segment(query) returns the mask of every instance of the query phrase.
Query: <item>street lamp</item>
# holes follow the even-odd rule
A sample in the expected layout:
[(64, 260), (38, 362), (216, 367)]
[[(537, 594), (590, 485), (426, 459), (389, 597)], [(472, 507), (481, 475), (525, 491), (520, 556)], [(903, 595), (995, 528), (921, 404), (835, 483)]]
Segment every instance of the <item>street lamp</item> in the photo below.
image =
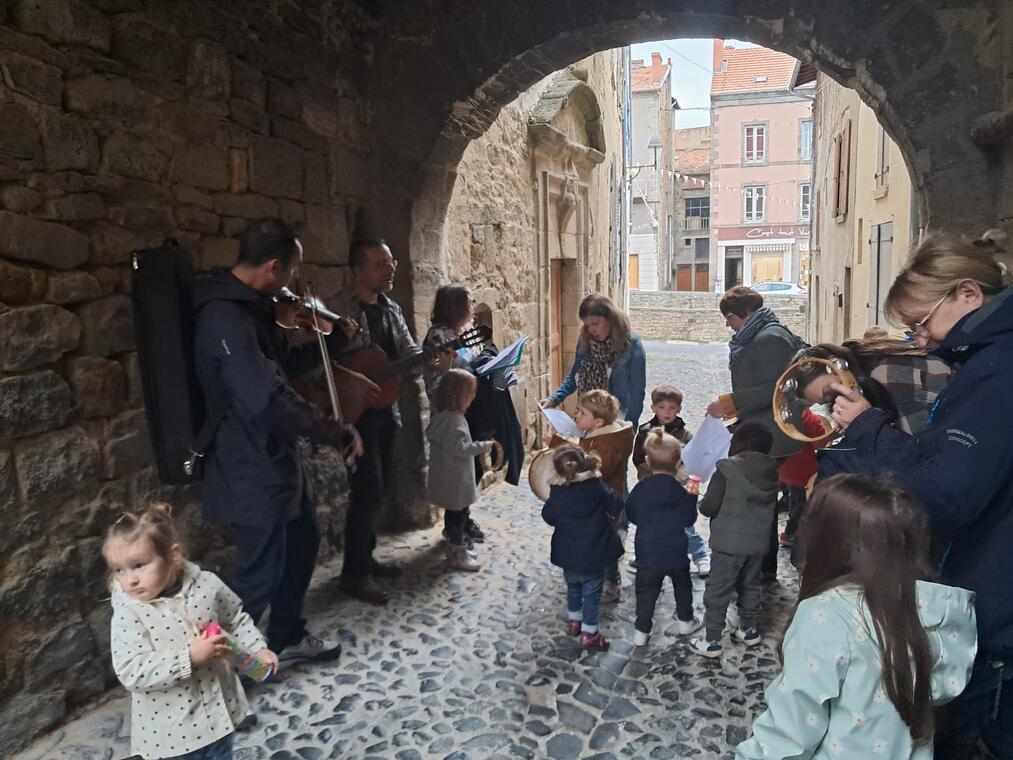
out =
[(658, 154), (662, 147), (662, 142), (659, 136), (654, 135), (649, 141), (646, 147), (652, 153), (652, 164), (632, 165), (627, 168), (632, 172), (637, 170), (629, 175), (631, 181), (637, 177), (643, 168), (650, 168), (653, 170), (657, 170)]

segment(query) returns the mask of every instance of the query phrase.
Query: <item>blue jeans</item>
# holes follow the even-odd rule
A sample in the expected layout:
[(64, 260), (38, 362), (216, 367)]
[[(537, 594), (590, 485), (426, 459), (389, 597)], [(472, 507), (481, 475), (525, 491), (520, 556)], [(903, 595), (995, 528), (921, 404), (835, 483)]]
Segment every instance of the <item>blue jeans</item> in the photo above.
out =
[(703, 539), (696, 530), (694, 525), (685, 529), (685, 533), (688, 539), (688, 551), (693, 560), (699, 563), (709, 559), (710, 555), (707, 546)]
[(564, 576), (567, 586), (567, 598), (568, 620), (582, 620), (582, 632), (594, 633), (598, 631), (600, 597), (602, 592), (603, 580), (603, 573), (587, 575), (565, 571)]
[(957, 698), (936, 711), (937, 725), (934, 741), (934, 757), (938, 760), (974, 760), (983, 756), (974, 747), (980, 739), (997, 758), (1013, 758), (1013, 663), (996, 659), (979, 652), (967, 687)]
[(170, 760), (232, 760), (235, 735), (236, 734), (232, 733), (204, 747), (176, 757)]

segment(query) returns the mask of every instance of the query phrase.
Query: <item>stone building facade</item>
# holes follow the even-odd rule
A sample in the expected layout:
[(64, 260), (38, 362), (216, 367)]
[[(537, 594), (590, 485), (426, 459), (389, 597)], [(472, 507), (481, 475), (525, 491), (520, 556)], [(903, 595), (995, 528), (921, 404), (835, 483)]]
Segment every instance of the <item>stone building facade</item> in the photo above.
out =
[(675, 274), (674, 289), (680, 291), (710, 292), (711, 288), (710, 253), (711, 246), (710, 219), (711, 188), (710, 175), (712, 152), (710, 126), (675, 130), (673, 159), (674, 207), (674, 260)]
[[(732, 337), (719, 310), (719, 303), (723, 294), (702, 292), (660, 291), (656, 292), (636, 291), (630, 294), (630, 317), (634, 328), (644, 340), (672, 340), (706, 342), (723, 342)], [(808, 331), (808, 299), (804, 296), (769, 296), (764, 295), (764, 304), (772, 308), (785, 326), (797, 335), (806, 338)]]

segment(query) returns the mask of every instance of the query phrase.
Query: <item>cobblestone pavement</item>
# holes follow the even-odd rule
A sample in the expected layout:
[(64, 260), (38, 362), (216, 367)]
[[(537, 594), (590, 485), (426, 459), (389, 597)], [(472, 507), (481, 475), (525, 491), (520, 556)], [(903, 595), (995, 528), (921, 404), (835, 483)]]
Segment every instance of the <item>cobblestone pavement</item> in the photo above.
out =
[[(238, 735), (237, 760), (343, 758), (400, 760), (514, 758), (730, 758), (737, 743), (747, 737), (752, 717), (761, 709), (762, 692), (778, 670), (773, 651), (781, 617), (796, 593), (795, 575), (782, 556), (781, 581), (764, 592), (763, 644), (749, 649), (726, 639), (723, 659), (706, 660), (689, 652), (687, 640), (674, 634), (674, 604), (669, 589), (658, 604), (653, 637), (647, 647), (632, 646), (634, 607), (631, 569), (625, 568), (622, 602), (602, 608), (602, 630), (613, 642), (609, 653), (583, 653), (565, 631), (565, 591), (561, 571), (548, 563), (549, 528), (539, 519), (540, 504), (527, 489), (501, 485), (487, 492), (475, 511), (491, 540), (479, 548), (486, 565), (476, 574), (450, 572), (444, 565), (438, 527), (381, 541), (380, 556), (404, 564), (405, 577), (392, 585), (392, 603), (383, 609), (367, 606), (335, 593), (337, 564), (320, 568), (307, 601), (312, 629), (342, 639), (345, 651), (337, 663), (289, 667), (272, 682), (250, 690), (251, 705), (260, 718), (257, 727)], [(128, 702), (122, 697), (108, 702), (21, 753), (17, 760), (104, 760), (128, 756)], [(703, 582), (694, 575), (694, 602), (701, 609)], [(705, 373), (709, 359), (692, 371)]]

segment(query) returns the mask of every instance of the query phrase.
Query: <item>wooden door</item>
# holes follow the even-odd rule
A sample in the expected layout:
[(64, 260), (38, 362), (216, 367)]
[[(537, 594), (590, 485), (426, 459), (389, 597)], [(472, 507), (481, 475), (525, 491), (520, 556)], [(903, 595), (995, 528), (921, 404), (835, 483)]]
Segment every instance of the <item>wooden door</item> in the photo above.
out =
[(754, 254), (752, 260), (752, 283), (757, 284), (770, 281), (782, 281), (782, 259), (780, 254), (772, 256), (758, 256)]
[(688, 264), (679, 264), (677, 267), (677, 274), (676, 291), (692, 291), (692, 265)]
[(562, 319), (562, 271), (563, 261), (559, 259), (552, 259), (550, 273), (550, 329), (549, 342), (551, 383), (551, 389), (557, 388), (562, 380), (562, 360), (561, 341)]
[(639, 254), (629, 254), (629, 289), (634, 290), (639, 289)]
[(696, 264), (694, 290), (698, 292), (709, 292), (710, 288), (709, 275), (709, 264)]

